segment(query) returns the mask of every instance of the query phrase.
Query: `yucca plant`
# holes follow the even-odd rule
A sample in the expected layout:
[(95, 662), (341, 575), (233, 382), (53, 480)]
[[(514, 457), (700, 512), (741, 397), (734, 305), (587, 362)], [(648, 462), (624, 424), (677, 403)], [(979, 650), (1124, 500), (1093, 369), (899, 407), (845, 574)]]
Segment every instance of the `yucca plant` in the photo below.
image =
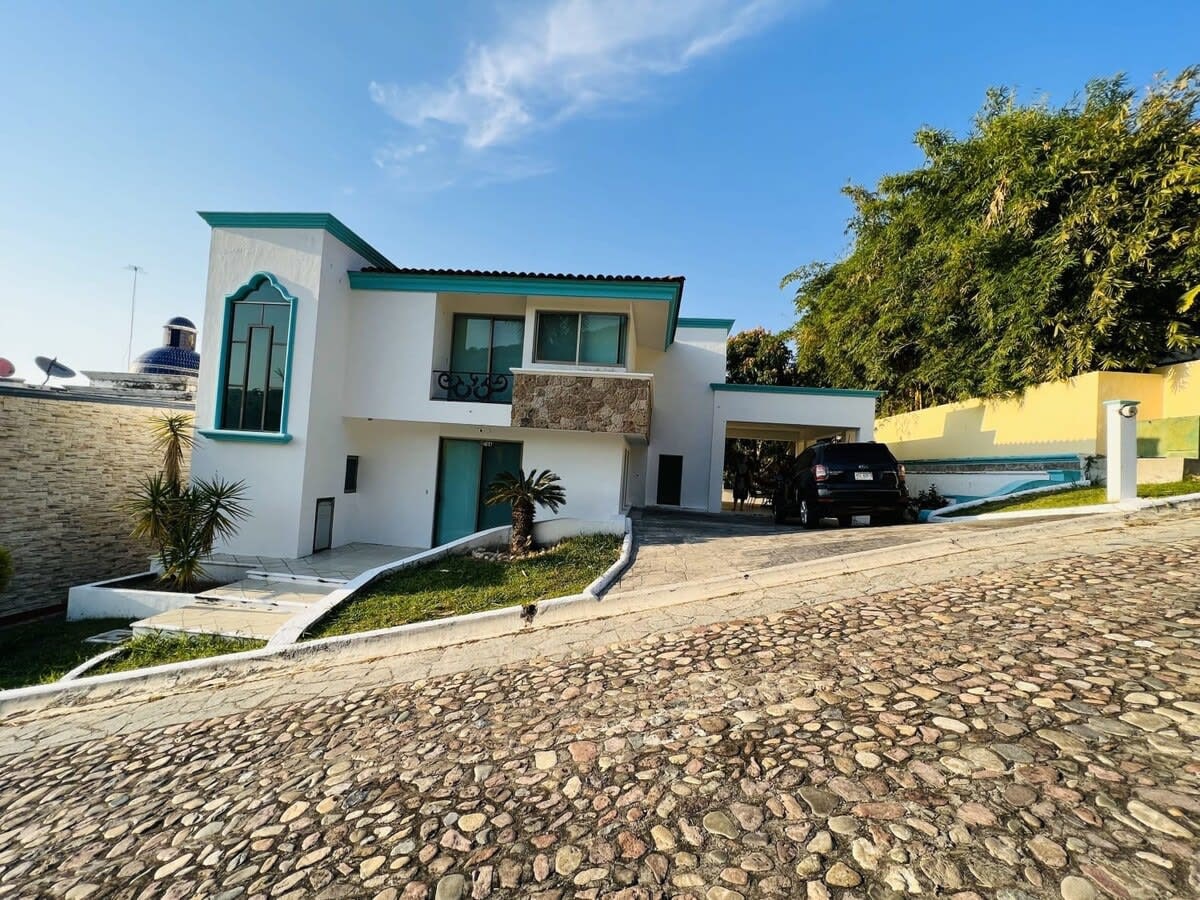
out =
[(184, 484), (182, 478), (184, 451), (192, 445), (191, 418), (184, 415), (166, 415), (155, 423), (156, 448), (163, 452), (163, 470), (143, 479), (128, 502), (128, 510), (134, 522), (132, 536), (154, 545), (162, 570), (162, 579), (178, 591), (189, 591), (204, 575), (202, 560), (211, 553), (216, 542), (234, 536), (239, 522), (248, 516), (244, 482), (227, 482), (217, 478)]
[(533, 529), (535, 517), (535, 506), (544, 507), (555, 513), (566, 501), (565, 491), (560, 483), (561, 479), (548, 469), (540, 472), (532, 469), (527, 477), (521, 468), (517, 473), (503, 472), (492, 481), (485, 498), (486, 505), (511, 504), (512, 528), (510, 551), (515, 557), (529, 553), (533, 546)]
[(156, 418), (152, 425), (152, 431), (155, 441), (155, 448), (163, 454), (162, 473), (166, 482), (178, 488), (182, 487), (185, 452), (193, 447), (192, 424), (192, 417), (186, 414), (165, 414)]

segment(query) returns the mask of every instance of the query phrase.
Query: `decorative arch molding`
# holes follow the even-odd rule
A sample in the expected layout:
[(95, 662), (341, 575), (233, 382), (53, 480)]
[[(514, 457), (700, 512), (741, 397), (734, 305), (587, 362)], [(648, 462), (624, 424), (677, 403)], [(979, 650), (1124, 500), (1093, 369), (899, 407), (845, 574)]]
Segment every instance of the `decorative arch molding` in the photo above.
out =
[(280, 282), (274, 274), (264, 271), (259, 271), (251, 276), (244, 284), (226, 297), (226, 304), (243, 300), (266, 283), (285, 301), (294, 305), (298, 301)]
[[(225, 297), (222, 322), (219, 364), (217, 375), (217, 388), (211, 429), (200, 430), (201, 435), (215, 440), (287, 443), (292, 439), (287, 430), (291, 380), (294, 358), (296, 312), (299, 301), (272, 272), (260, 271), (250, 276), (246, 282)], [(265, 288), (279, 297), (277, 301), (272, 299), (267, 304), (276, 302), (288, 305), (287, 322), (287, 335), (284, 352), (279, 420), (277, 429), (232, 428), (224, 426), (226, 403), (229, 391), (238, 389), (230, 386), (230, 364), (250, 355), (248, 346), (241, 357), (234, 354), (234, 314), (238, 304)], [(268, 368), (268, 387), (264, 394), (264, 409), (268, 402), (270, 369), (275, 367), (275, 360), (271, 356)], [(273, 349), (279, 342), (268, 345)], [(242, 387), (244, 393), (249, 387)]]

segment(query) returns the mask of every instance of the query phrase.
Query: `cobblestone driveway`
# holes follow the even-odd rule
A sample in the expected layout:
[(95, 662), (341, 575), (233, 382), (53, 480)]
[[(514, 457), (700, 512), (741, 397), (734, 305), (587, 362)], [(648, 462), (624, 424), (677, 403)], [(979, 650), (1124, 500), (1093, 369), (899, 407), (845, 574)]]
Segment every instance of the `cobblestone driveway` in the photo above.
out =
[(1200, 895), (1200, 635), (1195, 558), (1200, 546), (1200, 520), (1190, 520), (1169, 543), (1148, 543), (1138, 552), (1106, 553), (822, 603), (552, 660), (458, 674), (9, 756), (0, 772), (0, 896), (132, 897), (686, 897), (721, 900), (756, 897), (887, 897), (917, 894), (959, 897), (1180, 897)]

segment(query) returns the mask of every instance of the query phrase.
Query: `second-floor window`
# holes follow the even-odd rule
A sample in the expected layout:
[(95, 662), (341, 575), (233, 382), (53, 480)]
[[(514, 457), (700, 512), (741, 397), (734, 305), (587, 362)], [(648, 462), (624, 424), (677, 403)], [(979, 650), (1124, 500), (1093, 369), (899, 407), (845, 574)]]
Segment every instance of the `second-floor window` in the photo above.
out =
[(625, 352), (628, 321), (627, 316), (617, 314), (538, 312), (534, 358), (536, 362), (581, 365), (624, 366)]
[(520, 367), (523, 352), (524, 320), (519, 318), (455, 314), (451, 350), (451, 370), (445, 379), (446, 398), (505, 403), (511, 402), (512, 384), (511, 369)]

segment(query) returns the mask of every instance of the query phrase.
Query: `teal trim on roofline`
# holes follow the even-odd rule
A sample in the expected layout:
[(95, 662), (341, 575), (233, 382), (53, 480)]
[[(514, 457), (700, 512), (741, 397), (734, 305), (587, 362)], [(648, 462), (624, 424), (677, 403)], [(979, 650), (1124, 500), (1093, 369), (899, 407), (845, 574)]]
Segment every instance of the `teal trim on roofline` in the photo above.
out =
[(700, 318), (680, 318), (677, 326), (682, 327), (702, 329), (719, 329), (724, 330), (727, 334), (731, 331), (735, 321), (734, 319)]
[(211, 228), (311, 229), (321, 229), (330, 234), (375, 266), (391, 268), (394, 264), (330, 213), (302, 213), (201, 211), (197, 213)]
[(711, 383), (710, 387), (715, 391), (747, 392), (756, 393), (773, 393), (824, 396), (837, 396), (867, 398), (879, 398), (883, 392), (864, 390), (817, 388), (811, 387), (746, 384)]
[(563, 279), (539, 277), (405, 273), (350, 271), (348, 275), (351, 289), (433, 293), (444, 292), (495, 294), (509, 295), (574, 297), (578, 298), (668, 302), (668, 325), (664, 342), (664, 350), (674, 342), (683, 284), (675, 281), (640, 280), (636, 281), (597, 279)]
[(1001, 464), (1043, 462), (1078, 462), (1079, 458), (1088, 454), (1083, 453), (1069, 454), (1019, 455), (1009, 456), (941, 458), (907, 459), (901, 460), (907, 464), (953, 464), (957, 465), (970, 464)]

